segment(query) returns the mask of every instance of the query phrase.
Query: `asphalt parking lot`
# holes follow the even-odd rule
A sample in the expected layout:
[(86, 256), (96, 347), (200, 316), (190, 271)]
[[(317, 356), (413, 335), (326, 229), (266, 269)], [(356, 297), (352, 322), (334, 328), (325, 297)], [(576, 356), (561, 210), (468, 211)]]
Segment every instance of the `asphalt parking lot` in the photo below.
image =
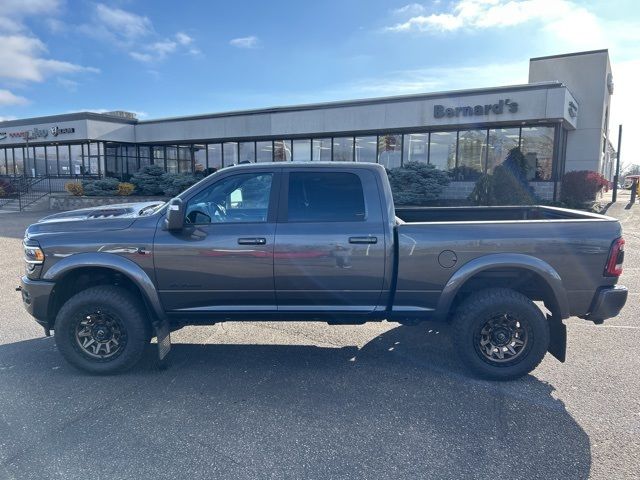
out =
[(20, 297), (14, 290), (22, 270), (21, 239), (26, 226), (44, 214), (0, 214), (0, 479), (283, 478), (327, 479), (332, 478), (482, 478), (607, 479), (640, 478), (640, 331), (638, 302), (640, 289), (640, 203), (625, 210), (626, 196), (608, 212), (622, 220), (628, 249), (622, 283), (630, 288), (629, 302), (620, 316), (599, 326), (574, 318), (568, 320), (568, 359), (564, 365), (548, 355), (538, 369), (522, 380), (496, 384), (467, 378), (456, 358), (442, 325), (403, 327), (393, 323), (338, 327), (315, 323), (228, 323), (205, 328), (190, 327), (173, 334), (172, 366), (164, 372), (156, 369), (152, 349), (139, 367), (121, 376), (95, 377), (75, 371), (58, 355), (53, 338), (47, 338), (22, 308)]

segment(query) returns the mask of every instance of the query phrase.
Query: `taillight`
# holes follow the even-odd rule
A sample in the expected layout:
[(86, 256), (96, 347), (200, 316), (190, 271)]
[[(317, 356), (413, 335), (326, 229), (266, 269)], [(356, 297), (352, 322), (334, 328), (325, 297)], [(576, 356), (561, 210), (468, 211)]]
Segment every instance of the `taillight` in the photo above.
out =
[(604, 274), (606, 276), (612, 276), (616, 277), (622, 275), (622, 266), (624, 259), (624, 249), (625, 241), (622, 237), (615, 240), (612, 245), (609, 253), (609, 257), (606, 266)]

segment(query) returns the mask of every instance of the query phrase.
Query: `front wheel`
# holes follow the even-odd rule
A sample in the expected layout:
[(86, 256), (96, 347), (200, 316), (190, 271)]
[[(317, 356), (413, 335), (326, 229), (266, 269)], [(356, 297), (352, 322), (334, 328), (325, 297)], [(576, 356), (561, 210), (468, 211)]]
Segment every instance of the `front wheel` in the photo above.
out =
[(479, 377), (494, 380), (512, 380), (523, 376), (535, 369), (542, 360), (548, 348), (550, 339), (548, 322), (539, 308), (527, 297), (513, 290), (500, 288), (480, 290), (470, 295), (457, 309), (453, 319), (452, 338), (454, 346), (465, 366)]
[(88, 288), (71, 297), (62, 307), (58, 313), (55, 323), (55, 338), (58, 349), (67, 361), (79, 369), (96, 374), (107, 374), (119, 372), (129, 369), (140, 360), (150, 337), (149, 323), (140, 302), (128, 292), (120, 287), (105, 285)]

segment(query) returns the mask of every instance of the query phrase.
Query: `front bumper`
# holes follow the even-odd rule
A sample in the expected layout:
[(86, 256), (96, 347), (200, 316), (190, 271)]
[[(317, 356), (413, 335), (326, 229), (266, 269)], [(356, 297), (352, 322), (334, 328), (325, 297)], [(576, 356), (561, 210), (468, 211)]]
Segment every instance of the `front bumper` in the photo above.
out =
[(47, 328), (49, 327), (50, 321), (49, 309), (51, 294), (56, 283), (37, 280), (32, 280), (24, 276), (21, 279), (20, 289), (22, 296), (23, 304), (28, 313), (34, 317), (39, 324)]
[(589, 313), (583, 317), (596, 323), (601, 323), (606, 319), (617, 316), (624, 306), (626, 302), (628, 294), (628, 288), (617, 285), (613, 287), (608, 287), (599, 289), (594, 297)]

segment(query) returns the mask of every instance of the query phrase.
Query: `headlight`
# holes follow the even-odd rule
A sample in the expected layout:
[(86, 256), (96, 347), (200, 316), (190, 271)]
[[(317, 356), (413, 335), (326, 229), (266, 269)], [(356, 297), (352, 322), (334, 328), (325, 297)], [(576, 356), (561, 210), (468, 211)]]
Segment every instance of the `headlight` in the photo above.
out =
[(44, 262), (45, 258), (44, 253), (40, 247), (36, 245), (30, 245), (24, 244), (24, 259), (27, 264), (32, 265), (40, 265)]

